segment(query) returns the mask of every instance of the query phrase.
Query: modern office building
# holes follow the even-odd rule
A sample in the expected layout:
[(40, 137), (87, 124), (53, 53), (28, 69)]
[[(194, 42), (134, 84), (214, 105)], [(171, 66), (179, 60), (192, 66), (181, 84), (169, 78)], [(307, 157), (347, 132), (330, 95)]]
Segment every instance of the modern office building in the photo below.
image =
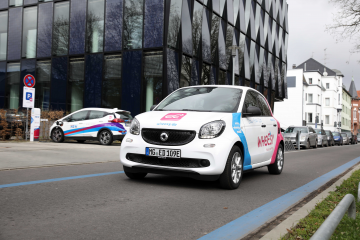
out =
[[(273, 106), (274, 101), (280, 101), (287, 96), (286, 77), (288, 35), (288, 8), (286, 0), (116, 0), (72, 0), (68, 1), (30, 0), (0, 0), (0, 108), (17, 108), (21, 106), (24, 76), (31, 73), (36, 79), (35, 106), (44, 109), (59, 109), (71, 112), (84, 107), (103, 107), (127, 109), (134, 115), (149, 110), (150, 106), (157, 103), (173, 91), (183, 86), (209, 84), (232, 84), (250, 86), (262, 92)], [(234, 45), (238, 47), (233, 58), (230, 47)]]

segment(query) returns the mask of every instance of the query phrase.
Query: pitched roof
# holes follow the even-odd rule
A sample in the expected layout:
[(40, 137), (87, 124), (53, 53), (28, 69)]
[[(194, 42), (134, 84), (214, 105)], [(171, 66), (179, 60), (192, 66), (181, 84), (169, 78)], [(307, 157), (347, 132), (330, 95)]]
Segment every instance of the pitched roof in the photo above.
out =
[[(309, 58), (308, 60), (301, 64), (295, 69), (304, 69), (305, 73), (307, 71), (320, 71), (322, 74), (323, 72), (326, 67), (326, 71), (328, 74), (328, 76), (337, 76), (337, 73), (329, 68), (320, 63), (314, 59), (313, 58)], [(305, 68), (305, 62), (306, 64), (306, 71)]]
[(338, 75), (336, 76), (340, 76), (344, 77), (344, 76), (341, 71), (340, 71), (336, 69), (332, 69), (332, 71), (333, 71)]
[(351, 94), (352, 98), (356, 99), (360, 99), (357, 93), (356, 87), (353, 78), (349, 89), (349, 93)]

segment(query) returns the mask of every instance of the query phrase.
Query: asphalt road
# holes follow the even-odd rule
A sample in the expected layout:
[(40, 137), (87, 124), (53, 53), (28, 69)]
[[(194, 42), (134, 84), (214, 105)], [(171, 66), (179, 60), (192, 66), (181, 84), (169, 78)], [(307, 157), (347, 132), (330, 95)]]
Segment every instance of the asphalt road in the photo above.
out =
[[(253, 210), (360, 156), (360, 145), (314, 149), (297, 152), (286, 153), (284, 172), (278, 176), (268, 174), (266, 167), (246, 173), (239, 189), (232, 191), (219, 189), (217, 184), (212, 182), (203, 182), (190, 179), (156, 175), (148, 175), (144, 180), (138, 181), (130, 180), (123, 174), (117, 174), (5, 188), (0, 188), (0, 239), (187, 239), (196, 239)], [(90, 174), (122, 171), (121, 163), (100, 163), (93, 164), (27, 169), (20, 170), (0, 171), (0, 185), (22, 182), (67, 177)]]

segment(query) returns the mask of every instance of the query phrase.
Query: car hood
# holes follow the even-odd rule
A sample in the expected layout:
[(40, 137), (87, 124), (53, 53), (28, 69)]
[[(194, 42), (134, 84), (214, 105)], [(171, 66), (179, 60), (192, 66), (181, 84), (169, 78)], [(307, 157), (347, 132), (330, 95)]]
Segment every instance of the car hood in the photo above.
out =
[(140, 128), (170, 129), (193, 130), (198, 133), (200, 129), (204, 124), (217, 120), (224, 120), (228, 124), (230, 123), (225, 119), (232, 119), (232, 113), (206, 112), (199, 112), (177, 111), (150, 111), (136, 116), (136, 118), (140, 123)]

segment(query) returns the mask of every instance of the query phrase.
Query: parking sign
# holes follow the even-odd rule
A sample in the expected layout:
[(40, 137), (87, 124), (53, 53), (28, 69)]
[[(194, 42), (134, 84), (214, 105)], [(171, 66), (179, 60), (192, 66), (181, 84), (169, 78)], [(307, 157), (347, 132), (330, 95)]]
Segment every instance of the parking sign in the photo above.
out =
[(24, 87), (23, 94), (23, 107), (26, 108), (34, 108), (34, 106), (35, 98), (34, 100), (35, 94), (35, 88), (32, 88)]

